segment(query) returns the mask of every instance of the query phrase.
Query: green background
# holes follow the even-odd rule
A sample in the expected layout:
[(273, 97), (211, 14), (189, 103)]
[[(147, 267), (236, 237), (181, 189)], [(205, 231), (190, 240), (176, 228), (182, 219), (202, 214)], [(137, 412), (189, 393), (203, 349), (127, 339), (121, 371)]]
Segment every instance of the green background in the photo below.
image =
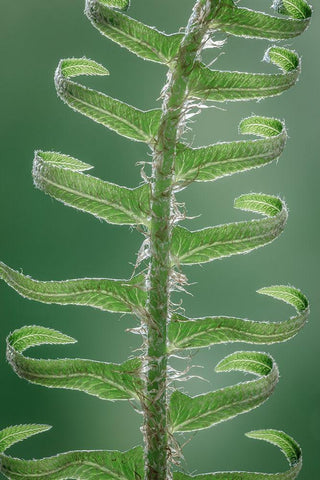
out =
[[(232, 208), (233, 199), (240, 194), (254, 191), (281, 195), (288, 203), (290, 215), (285, 233), (273, 244), (250, 254), (217, 261), (202, 267), (186, 268), (193, 296), (184, 296), (184, 305), (189, 316), (218, 315), (234, 315), (260, 320), (281, 320), (293, 314), (289, 307), (255, 294), (258, 288), (275, 284), (292, 284), (302, 289), (310, 298), (313, 307), (310, 321), (301, 334), (287, 344), (257, 348), (269, 351), (277, 360), (281, 374), (281, 380), (272, 398), (259, 409), (197, 434), (185, 449), (186, 469), (192, 473), (234, 469), (273, 472), (286, 468), (286, 462), (272, 446), (244, 438), (243, 433), (258, 428), (276, 428), (285, 430), (300, 442), (304, 450), (304, 468), (300, 479), (316, 478), (320, 424), (319, 419), (319, 281), (319, 74), (318, 47), (320, 39), (320, 16), (315, 14), (311, 28), (301, 37), (285, 44), (296, 49), (303, 55), (303, 72), (297, 85), (280, 97), (263, 101), (223, 105), (224, 110), (210, 108), (196, 118), (190, 140), (199, 145), (238, 138), (237, 126), (241, 118), (252, 113), (275, 116), (286, 121), (290, 137), (285, 152), (279, 161), (267, 167), (211, 183), (193, 185), (178, 198), (186, 202), (189, 215), (202, 215), (188, 223), (195, 228), (247, 218)], [(143, 109), (154, 108), (165, 79), (165, 67), (141, 60), (100, 35), (83, 16), (83, 0), (16, 0), (12, 2), (2, 0), (0, 25), (1, 65), (1, 230), (0, 243), (1, 259), (11, 266), (40, 279), (63, 279), (83, 276), (125, 278), (130, 275), (141, 238), (135, 230), (104, 224), (89, 216), (66, 207), (33, 188), (31, 173), (34, 148), (60, 151), (97, 166), (93, 174), (113, 182), (133, 187), (140, 182), (138, 161), (149, 159), (146, 146), (122, 138), (72, 111), (57, 99), (53, 84), (53, 74), (59, 58), (88, 56), (103, 64), (112, 72), (109, 78), (85, 80), (91, 85)], [(1, 395), (1, 427), (22, 423), (48, 423), (54, 426), (52, 430), (12, 448), (11, 453), (29, 458), (45, 456), (72, 449), (129, 449), (141, 441), (140, 418), (127, 403), (108, 403), (78, 392), (48, 389), (29, 384), (14, 375), (5, 360), (5, 338), (10, 331), (26, 324), (37, 324), (56, 328), (78, 339), (78, 344), (59, 348), (47, 347), (33, 350), (31, 354), (48, 358), (70, 356), (121, 362), (140, 344), (137, 337), (124, 331), (135, 324), (135, 320), (82, 307), (63, 307), (38, 304), (23, 299), (5, 285), (1, 285), (0, 373)], [(185, 24), (194, 0), (133, 0), (130, 15), (172, 33)], [(217, 68), (267, 72), (273, 71), (272, 67), (260, 62), (269, 42), (230, 38), (216, 64)], [(241, 374), (214, 374), (214, 366), (223, 356), (247, 345), (217, 346), (202, 352), (188, 362), (205, 367), (192, 373), (205, 377), (209, 383), (195, 380), (185, 385), (186, 391), (196, 394), (244, 380)], [(206, 60), (212, 60), (219, 52), (215, 50), (206, 53)], [(259, 8), (269, 8), (268, 2), (259, 2)], [(186, 363), (181, 361), (175, 365), (182, 369)]]

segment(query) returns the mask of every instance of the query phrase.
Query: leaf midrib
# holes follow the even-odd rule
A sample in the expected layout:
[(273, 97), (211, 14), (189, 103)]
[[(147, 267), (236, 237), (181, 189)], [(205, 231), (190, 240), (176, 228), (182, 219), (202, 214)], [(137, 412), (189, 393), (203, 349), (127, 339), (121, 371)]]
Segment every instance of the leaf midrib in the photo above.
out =
[[(267, 158), (271, 156), (270, 162), (274, 160), (273, 155), (279, 150), (274, 149), (268, 151), (263, 154), (253, 154), (249, 156), (231, 157), (223, 160), (213, 161), (204, 162), (195, 167), (188, 168), (184, 173), (188, 175), (203, 169), (222, 165), (229, 163), (237, 163), (243, 161), (249, 160), (255, 158), (263, 158), (261, 159)], [(237, 143), (245, 145), (247, 143), (249, 146), (253, 144), (257, 144), (258, 142), (265, 143), (268, 141), (266, 140), (254, 140), (251, 142), (241, 141)], [(184, 176), (178, 173), (176, 178), (179, 182), (179, 180), (184, 180)], [(278, 140), (284, 135), (281, 132), (280, 134), (271, 138)], [(276, 144), (276, 146), (281, 144), (275, 142), (271, 142)], [(282, 152), (280, 150), (279, 154)], [(253, 169), (255, 166), (253, 164)], [(182, 163), (182, 167), (184, 166)]]
[[(125, 37), (130, 41), (134, 42), (138, 40), (137, 44), (138, 43), (154, 54), (157, 58), (157, 60), (153, 59), (154, 61), (158, 61), (160, 63), (168, 64), (169, 60), (162, 55), (160, 50), (158, 51), (140, 38), (138, 39), (128, 34), (126, 31), (117, 29), (115, 26), (110, 23), (105, 22), (106, 26), (117, 33)], [(162, 34), (164, 37), (168, 37), (163, 34), (157, 30), (153, 30), (158, 34)], [(130, 18), (124, 15), (123, 15), (124, 17), (128, 18)]]
[[(189, 419), (177, 425), (173, 425), (173, 431), (184, 431), (180, 429), (182, 426), (186, 426), (193, 422), (206, 417), (216, 413), (224, 409), (231, 408), (238, 405), (244, 404), (250, 401), (254, 401), (260, 397), (265, 395), (265, 393), (271, 391), (274, 387), (274, 383), (270, 384), (266, 383), (269, 388), (262, 392), (260, 392), (255, 395), (243, 400), (230, 403), (222, 405), (218, 409), (210, 411)], [(233, 387), (226, 387), (229, 388), (233, 388), (239, 385), (261, 383), (261, 380), (264, 381), (268, 380), (274, 372), (274, 366), (269, 374), (257, 380), (254, 380), (236, 385)], [(201, 427), (201, 429), (208, 428), (206, 427)], [(237, 415), (236, 414), (230, 417), (231, 418)], [(212, 425), (216, 424), (214, 422)], [(219, 420), (217, 423), (222, 420)], [(190, 397), (192, 401), (192, 397)], [(198, 430), (198, 428), (195, 429)]]
[[(37, 290), (33, 290), (24, 285), (20, 284), (10, 276), (8, 272), (6, 273), (12, 284), (30, 293), (37, 294), (44, 297), (63, 297), (76, 296), (93, 293), (94, 294), (102, 294), (112, 298), (113, 297), (118, 301), (125, 305), (131, 309), (132, 304), (126, 301), (121, 297), (113, 293), (115, 292), (109, 293), (100, 289), (99, 291), (90, 289), (84, 289), (80, 292), (69, 292), (59, 293), (41, 292), (37, 292)], [(36, 279), (32, 281), (37, 282)]]
[[(271, 35), (275, 33), (283, 32), (283, 27), (284, 23), (293, 25), (294, 24), (298, 25), (296, 29), (292, 31), (289, 30), (289, 33), (295, 35), (297, 31), (298, 33), (301, 32), (301, 28), (299, 28), (302, 23), (303, 22), (308, 24), (309, 18), (299, 19), (301, 20), (293, 19), (281, 19), (277, 17), (267, 14), (263, 12), (253, 11), (249, 9), (243, 8), (239, 8), (239, 10), (244, 11), (250, 12), (262, 15), (268, 19), (274, 20), (280, 20), (283, 22), (281, 26), (280, 24), (281, 29), (274, 29), (276, 28), (271, 29), (262, 27), (258, 27), (254, 25), (249, 25), (245, 23), (230, 23), (227, 21), (216, 22), (217, 27), (229, 26), (237, 28), (248, 28), (257, 32), (265, 33)], [(234, 11), (238, 10), (233, 8)]]
[[(202, 93), (209, 94), (213, 91), (218, 93), (228, 91), (240, 92), (255, 91), (260, 92), (269, 91), (273, 91), (280, 92), (284, 89), (286, 89), (295, 84), (295, 77), (292, 80), (282, 85), (273, 85), (261, 87), (262, 86), (254, 87), (256, 86), (246, 87), (217, 87), (201, 88), (199, 87), (192, 90), (193, 94), (197, 94)], [(291, 76), (290, 73), (297, 73), (292, 71), (288, 73), (274, 75), (272, 74), (247, 74), (257, 78), (263, 78), (267, 77), (270, 78), (275, 77), (276, 79), (281, 78), (285, 78)], [(238, 72), (218, 72), (221, 73), (240, 73)], [(246, 98), (242, 98), (243, 101), (247, 100)]]
[[(200, 252), (201, 250), (205, 250), (208, 248), (215, 248), (216, 246), (234, 244), (253, 241), (257, 239), (263, 238), (274, 233), (273, 231), (269, 231), (265, 233), (241, 239), (235, 239), (227, 241), (222, 241), (210, 243), (206, 243), (200, 246), (189, 251), (181, 256), (177, 255), (180, 262), (189, 257), (195, 254)], [(270, 218), (259, 220), (254, 220), (251, 222), (256, 222), (256, 224), (259, 222), (263, 222), (270, 219)], [(230, 225), (240, 225), (235, 223), (233, 224), (227, 224)], [(193, 232), (189, 232), (190, 234), (195, 233)]]
[[(140, 136), (139, 140), (142, 140), (148, 143), (152, 141), (152, 137), (147, 136), (145, 132), (126, 120), (126, 117), (121, 117), (117, 116), (114, 112), (108, 111), (95, 105), (89, 103), (82, 99), (80, 99), (68, 91), (67, 93), (71, 99), (78, 102), (83, 104), (85, 106), (89, 107), (98, 112), (108, 116), (119, 122), (124, 124), (128, 127), (134, 131)], [(79, 88), (80, 87), (83, 91), (87, 91), (92, 92), (99, 95), (99, 94), (108, 99), (113, 100), (112, 98), (100, 92), (95, 91), (87, 88), (75, 82), (67, 82), (74, 85), (75, 85)], [(142, 111), (138, 111), (138, 114), (142, 114), (147, 113)], [(98, 120), (94, 119), (99, 123), (101, 123)], [(126, 106), (130, 108), (129, 105), (124, 105)]]
[[(37, 478), (46, 477), (64, 470), (69, 467), (75, 465), (79, 465), (92, 466), (99, 469), (104, 472), (110, 475), (110, 476), (119, 480), (128, 480), (128, 478), (124, 476), (116, 474), (111, 470), (96, 463), (85, 460), (85, 461), (78, 460), (78, 461), (75, 460), (67, 463), (58, 468), (46, 472), (42, 472), (39, 476), (39, 473), (30, 473), (26, 474), (18, 472), (12, 472), (14, 473), (15, 476), (26, 477), (35, 477)], [(3, 464), (1, 468), (5, 468)], [(12, 473), (11, 469), (10, 472)]]
[[(235, 332), (239, 332), (244, 334), (250, 338), (259, 337), (264, 338), (266, 337), (271, 339), (274, 338), (285, 337), (289, 334), (290, 335), (294, 332), (299, 330), (299, 326), (295, 326), (295, 327), (282, 333), (278, 333), (262, 334), (249, 332), (244, 330), (242, 331), (235, 329), (231, 327), (227, 327), (221, 326), (219, 328), (219, 332), (228, 331)], [(177, 349), (182, 348), (191, 348), (193, 347), (184, 347), (183, 344), (188, 342), (211, 331), (217, 330), (217, 327), (210, 327), (205, 331), (201, 331), (189, 336), (178, 342), (174, 340), (170, 344)], [(289, 319), (285, 321), (281, 322), (276, 322), (270, 323), (264, 322), (260, 322), (259, 325), (284, 326), (293, 322), (297, 322), (301, 319), (303, 322), (303, 314)], [(234, 343), (239, 342), (239, 340), (235, 340)], [(199, 348), (198, 346), (193, 348)], [(238, 320), (243, 320), (242, 318)], [(207, 344), (210, 345), (211, 343)]]
[[(41, 174), (37, 175), (43, 180), (51, 185), (64, 191), (96, 202), (117, 209), (129, 217), (133, 217), (133, 219), (137, 221), (138, 224), (142, 223), (143, 225), (148, 224), (145, 219), (143, 219), (135, 214), (131, 211), (127, 210), (124, 206), (118, 203), (109, 201), (106, 199), (99, 198), (80, 191), (80, 192), (72, 188), (62, 184), (57, 183), (44, 176)], [(133, 191), (132, 190), (126, 189), (129, 194)], [(99, 214), (95, 214), (100, 218), (104, 218), (107, 221), (105, 217), (100, 217)]]
[[(20, 367), (18, 369), (27, 379), (28, 377), (51, 380), (52, 379), (65, 379), (83, 377), (85, 378), (89, 377), (101, 381), (107, 385), (109, 384), (116, 389), (127, 394), (132, 394), (134, 398), (139, 398), (136, 392), (125, 388), (115, 382), (104, 377), (90, 372), (86, 373), (77, 372), (77, 373), (63, 375), (51, 374), (53, 375), (40, 374), (26, 370)], [(42, 360), (33, 359), (29, 357), (23, 357), (24, 359), (33, 363), (36, 362), (41, 362)], [(67, 386), (69, 387), (58, 387), (60, 388), (73, 389), (78, 390), (80, 389)], [(129, 375), (128, 373), (124, 372), (115, 372), (121, 375), (122, 373)], [(94, 393), (94, 395), (99, 396), (99, 393)], [(86, 389), (85, 392), (90, 393)], [(49, 359), (45, 361), (50, 361)]]
[[(49, 333), (45, 334), (37, 333), (28, 333), (30, 334), (26, 334), (22, 337), (19, 337), (9, 343), (12, 347), (17, 343), (19, 342), (23, 342), (25, 339), (29, 339), (33, 337), (42, 338), (47, 340), (45, 344), (50, 345), (63, 345), (71, 343), (76, 343), (74, 342), (76, 341), (72, 342), (71, 339), (68, 341), (62, 341), (62, 339), (58, 337), (60, 336), (55, 337)], [(34, 346), (41, 345), (45, 343), (43, 342), (39, 344), (38, 343), (34, 344), (29, 344), (25, 347), (23, 351)], [(49, 342), (50, 338), (51, 339), (53, 340)]]

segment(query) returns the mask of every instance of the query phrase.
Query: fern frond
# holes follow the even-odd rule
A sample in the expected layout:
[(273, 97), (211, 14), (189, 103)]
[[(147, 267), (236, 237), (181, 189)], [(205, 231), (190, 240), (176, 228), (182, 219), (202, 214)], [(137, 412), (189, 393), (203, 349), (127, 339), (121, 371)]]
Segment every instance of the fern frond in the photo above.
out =
[(289, 19), (284, 19), (248, 9), (239, 7), (231, 0), (223, 0), (220, 4), (220, 8), (218, 9), (215, 17), (210, 26), (215, 30), (219, 30), (233, 35), (250, 38), (259, 38), (271, 40), (283, 40), (295, 37), (303, 33), (309, 25), (312, 12), (311, 7), (303, 0), (282, 0), (274, 2), (273, 7), (276, 11), (290, 17)]
[(6, 476), (9, 480), (16, 480), (20, 479), (29, 480), (32, 478), (39, 480), (65, 480), (69, 479), (80, 480), (137, 480), (137, 478), (143, 478), (143, 451), (142, 447), (136, 447), (126, 452), (112, 451), (77, 451), (62, 453), (56, 456), (46, 458), (39, 460), (24, 460), (11, 457), (3, 453), (7, 449), (14, 443), (46, 430), (51, 427), (39, 425), (17, 425), (19, 426), (10, 427), (0, 432), (0, 442), (2, 438), (8, 438), (4, 442), (0, 443), (1, 449), (0, 458), (0, 472)]
[(141, 275), (130, 280), (90, 279), (85, 278), (60, 281), (41, 281), (35, 280), (12, 269), (0, 261), (0, 278), (2, 279), (22, 296), (29, 299), (44, 303), (52, 303), (64, 305), (81, 305), (94, 307), (105, 311), (127, 313), (137, 312), (143, 308), (146, 302), (146, 294), (143, 283), (145, 278)]
[(182, 143), (187, 120), (198, 105), (200, 110), (209, 101), (222, 102), (258, 99), (279, 95), (297, 82), (302, 62), (296, 52), (280, 46), (270, 46), (263, 58), (281, 70), (270, 74), (212, 70), (201, 61), (202, 49), (219, 46), (214, 37), (216, 30), (237, 36), (273, 40), (290, 39), (304, 31), (309, 23), (312, 11), (306, 0), (275, 0), (273, 8), (288, 19), (239, 7), (234, 0), (196, 0), (187, 27), (178, 33), (168, 35), (129, 17), (124, 12), (129, 6), (130, 0), (86, 0), (85, 13), (95, 28), (108, 38), (141, 58), (168, 66), (167, 82), (161, 93), (162, 109), (142, 111), (119, 100), (75, 82), (74, 77), (85, 75), (108, 76), (110, 71), (95, 61), (85, 58), (68, 58), (60, 61), (55, 74), (55, 85), (59, 97), (74, 110), (126, 138), (148, 144), (152, 153), (151, 177), (142, 171), (143, 184), (133, 190), (85, 174), (92, 166), (67, 155), (48, 151), (35, 151), (33, 174), (35, 186), (60, 202), (113, 224), (137, 226), (145, 238), (136, 265), (148, 258), (147, 271), (129, 279), (84, 278), (61, 281), (37, 281), (0, 262), (0, 278), (24, 297), (44, 303), (90, 306), (104, 311), (134, 314), (141, 323), (135, 332), (141, 334), (143, 354), (118, 364), (82, 359), (37, 359), (26, 356), (25, 350), (38, 345), (75, 343), (73, 338), (46, 327), (28, 326), (12, 332), (7, 339), (7, 359), (18, 376), (38, 385), (81, 391), (105, 400), (139, 400), (144, 418), (143, 431), (145, 450), (140, 446), (126, 452), (110, 451), (73, 451), (40, 460), (21, 460), (6, 455), (4, 451), (14, 443), (51, 428), (45, 425), (20, 425), (6, 428), (0, 432), (0, 471), (10, 480), (143, 480), (294, 480), (300, 471), (302, 458), (300, 446), (285, 433), (275, 430), (256, 430), (246, 436), (267, 441), (279, 447), (288, 459), (290, 469), (283, 473), (221, 472), (195, 476), (170, 471), (174, 453), (171, 442), (173, 433), (202, 430), (250, 411), (263, 403), (272, 395), (279, 378), (278, 366), (269, 354), (252, 351), (240, 351), (227, 356), (216, 367), (217, 372), (241, 371), (256, 376), (252, 380), (192, 397), (178, 390), (169, 390), (169, 359), (174, 352), (186, 349), (202, 348), (221, 343), (244, 342), (255, 344), (271, 344), (293, 338), (306, 323), (309, 313), (309, 302), (302, 292), (290, 286), (277, 285), (261, 289), (257, 292), (282, 301), (295, 308), (296, 315), (282, 322), (258, 322), (239, 318), (214, 316), (192, 319), (177, 314), (172, 310), (171, 291), (186, 281), (180, 266), (206, 263), (216, 259), (249, 252), (273, 241), (283, 232), (288, 213), (285, 203), (277, 197), (260, 193), (243, 194), (235, 200), (235, 208), (262, 215), (263, 218), (220, 225), (192, 231), (177, 224), (180, 218), (175, 193), (193, 182), (212, 181), (225, 176), (266, 165), (279, 157), (288, 139), (284, 122), (271, 118), (254, 115), (240, 122), (239, 133), (257, 135), (259, 139), (219, 143), (194, 149)]
[(188, 349), (208, 347), (212, 345), (223, 343), (244, 342), (255, 344), (271, 344), (286, 341), (296, 335), (304, 327), (309, 315), (309, 303), (306, 297), (298, 290), (292, 287), (282, 286), (272, 286), (258, 290), (258, 293), (266, 295), (283, 301), (289, 304), (296, 309), (297, 315), (292, 317), (285, 321), (279, 322), (258, 322), (239, 318), (227, 317), (208, 317), (195, 319), (191, 319), (175, 314), (168, 328), (169, 348), (170, 352), (183, 349)]
[(182, 144), (178, 145), (175, 161), (175, 180), (180, 187), (180, 185), (188, 184), (193, 181), (200, 182), (212, 181), (230, 175), (266, 165), (270, 163), (281, 155), (287, 140), (287, 135), (284, 123), (276, 119), (256, 116), (252, 116), (242, 120), (239, 126), (239, 132), (242, 134), (249, 134), (261, 137), (263, 139), (219, 143), (205, 147), (192, 148)]
[(105, 126), (121, 135), (133, 140), (152, 144), (156, 135), (161, 115), (161, 110), (142, 111), (97, 91), (83, 86), (69, 79), (72, 77), (82, 75), (106, 75), (107, 70), (96, 62), (83, 58), (78, 59), (73, 58), (60, 61), (55, 74), (55, 83), (57, 92), (60, 98), (69, 106), (74, 110)]
[(298, 78), (300, 71), (300, 60), (296, 52), (288, 49), (273, 46), (268, 49), (264, 56), (264, 60), (277, 66), (282, 70), (282, 74), (256, 74), (239, 72), (223, 71), (216, 71), (202, 65), (200, 63), (196, 65), (190, 77), (190, 97), (203, 100), (220, 102), (233, 101), (244, 101), (252, 99), (259, 99), (279, 95), (294, 85)]
[(254, 431), (246, 434), (247, 437), (263, 440), (272, 444), (280, 448), (280, 449), (288, 461), (290, 467), (288, 471), (281, 473), (269, 474), (271, 473), (239, 472), (221, 472), (197, 475), (191, 476), (181, 472), (174, 472), (173, 476), (174, 480), (252, 480), (293, 480), (297, 478), (302, 466), (302, 452), (300, 447), (294, 439), (282, 431), (274, 430), (269, 429), (269, 430)]
[(265, 215), (267, 218), (256, 220), (227, 224), (195, 231), (190, 231), (183, 227), (176, 227), (173, 231), (171, 252), (174, 263), (178, 265), (197, 264), (209, 262), (216, 259), (242, 253), (246, 253), (267, 244), (271, 242), (281, 234), (287, 219), (287, 210), (285, 204), (277, 197), (259, 194), (249, 194), (238, 197), (235, 201), (235, 208)]
[(39, 480), (64, 480), (68, 479), (81, 480), (136, 480), (137, 477), (142, 479), (143, 469), (143, 450), (140, 446), (126, 452), (110, 451), (78, 451), (63, 453), (53, 457), (50, 457), (39, 460), (23, 460), (2, 455), (0, 471), (10, 480), (16, 480), (20, 479), (29, 480), (32, 478)]
[(279, 372), (276, 364), (270, 355), (258, 352), (237, 352), (228, 356), (219, 363), (216, 367), (216, 372), (241, 371), (257, 375), (258, 379), (239, 384), (201, 395), (191, 397), (180, 392), (176, 391), (172, 394), (170, 404), (170, 414), (171, 428), (173, 432), (178, 432), (197, 431), (211, 427), (216, 424), (230, 419), (240, 414), (245, 413), (257, 407), (266, 401), (273, 392), (279, 378)]
[(33, 166), (33, 177), (35, 186), (64, 204), (92, 214), (98, 218), (113, 224), (128, 225), (148, 225), (150, 212), (150, 186), (146, 184), (134, 189), (116, 185), (82, 173), (83, 171), (93, 167), (56, 152), (48, 152), (36, 151)]
[(36, 345), (73, 343), (76, 341), (52, 329), (36, 326), (27, 326), (13, 332), (7, 339), (7, 359), (18, 376), (33, 383), (49, 387), (78, 390), (105, 400), (119, 400), (138, 399), (142, 393), (142, 382), (140, 378), (141, 360), (137, 358), (131, 359), (120, 365), (90, 360), (76, 359), (40, 360), (27, 357), (21, 354), (27, 349)]
[(121, 46), (126, 48), (133, 53), (146, 60), (169, 65), (178, 52), (183, 36), (182, 34), (167, 35), (159, 31), (123, 14), (118, 11), (114, 10), (115, 5), (113, 0), (86, 0), (86, 8), (85, 12), (94, 27), (105, 36)]

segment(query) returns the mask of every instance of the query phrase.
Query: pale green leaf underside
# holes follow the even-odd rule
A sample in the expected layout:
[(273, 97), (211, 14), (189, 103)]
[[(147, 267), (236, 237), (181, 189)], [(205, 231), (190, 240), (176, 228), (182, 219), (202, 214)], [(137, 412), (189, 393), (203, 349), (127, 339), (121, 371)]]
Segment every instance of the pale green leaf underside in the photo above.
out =
[(101, 75), (99, 67), (104, 68), (91, 60), (83, 58), (78, 59), (73, 58), (60, 61), (55, 74), (55, 83), (58, 94), (62, 100), (74, 110), (105, 126), (121, 135), (130, 139), (147, 143), (152, 143), (157, 132), (161, 115), (161, 110), (142, 111), (97, 91), (90, 89), (70, 80), (70, 77), (77, 75)]
[(196, 98), (204, 100), (220, 102), (229, 101), (243, 101), (253, 99), (258, 99), (278, 95), (280, 94), (295, 84), (300, 72), (300, 62), (299, 58), (295, 52), (284, 48), (272, 46), (267, 51), (263, 59), (276, 65), (282, 70), (282, 74), (259, 74), (239, 72), (221, 71), (216, 71), (206, 67), (199, 63), (193, 70), (190, 76), (190, 96)]
[(181, 472), (175, 472), (173, 476), (174, 480), (292, 480), (296, 479), (301, 469), (302, 463), (302, 453), (300, 448), (296, 441), (285, 433), (281, 431), (268, 429), (268, 430), (253, 431), (245, 435), (251, 438), (267, 441), (280, 448), (286, 457), (291, 468), (286, 472), (273, 474), (249, 472), (221, 472), (196, 475), (188, 475)]
[(144, 307), (146, 300), (146, 293), (144, 290), (144, 276), (139, 276), (129, 280), (93, 279), (76, 279), (61, 281), (41, 281), (35, 280), (12, 269), (0, 261), (0, 278), (2, 279), (22, 296), (29, 299), (44, 303), (52, 303), (64, 305), (80, 305), (89, 306), (106, 311), (128, 313), (136, 312), (140, 310)]
[[(84, 163), (56, 152), (48, 152), (36, 151), (33, 166), (33, 177), (35, 186), (64, 204), (92, 214), (98, 218), (113, 224), (130, 225), (144, 224), (148, 225), (148, 217), (150, 197), (149, 191), (150, 187), (146, 184), (134, 189), (124, 187), (81, 173), (85, 168)], [(93, 168), (87, 165), (87, 169)]]
[(7, 339), (7, 359), (18, 376), (33, 383), (49, 387), (77, 390), (90, 394), (104, 400), (125, 400), (138, 398), (142, 388), (142, 383), (140, 379), (141, 360), (137, 358), (131, 359), (122, 364), (115, 364), (79, 359), (63, 359), (53, 360), (33, 359), (22, 355), (23, 351), (36, 345), (73, 343), (74, 340), (54, 330), (37, 326), (27, 326), (13, 332)]
[(236, 6), (232, 0), (224, 0), (215, 15), (214, 19), (211, 24), (212, 28), (234, 35), (255, 38), (260, 38), (272, 40), (277, 40), (290, 39), (303, 33), (309, 24), (312, 11), (309, 5), (303, 0), (284, 0), (283, 4), (287, 4), (290, 10), (279, 7), (280, 2), (275, 2), (275, 9), (287, 15), (292, 18), (286, 19), (280, 18), (245, 8), (240, 8)]
[(86, 14), (93, 25), (104, 35), (113, 41), (144, 59), (168, 65), (177, 54), (183, 35), (181, 34), (167, 35), (158, 31), (157, 29), (150, 27), (113, 9), (113, 2), (97, 0), (86, 0)]
[(235, 208), (263, 214), (267, 217), (260, 220), (247, 221), (211, 227), (196, 231), (191, 231), (182, 227), (175, 227), (173, 233), (171, 251), (173, 262), (177, 264), (196, 264), (205, 263), (220, 258), (242, 253), (246, 253), (271, 242), (281, 234), (287, 219), (287, 210), (285, 204), (279, 198), (272, 196), (260, 194), (249, 194), (238, 197), (235, 201)]
[(32, 478), (39, 480), (62, 480), (66, 479), (85, 480), (137, 480), (137, 478), (143, 478), (143, 451), (142, 447), (137, 447), (126, 452), (112, 451), (78, 451), (63, 453), (53, 457), (50, 457), (39, 460), (22, 460), (1, 454), (0, 457), (0, 471), (8, 478), (12, 480), (24, 479), (29, 480)]
[(176, 391), (172, 394), (170, 402), (170, 414), (171, 430), (174, 432), (182, 432), (202, 430), (256, 408), (268, 399), (272, 393), (279, 379), (279, 374), (278, 369), (272, 357), (264, 353), (256, 352), (235, 352), (224, 359), (216, 366), (216, 371), (220, 372), (227, 371), (241, 371), (257, 375), (259, 378), (254, 380), (228, 387), (212, 392), (192, 397)]
[(225, 317), (210, 317), (194, 319), (190, 319), (179, 315), (174, 315), (168, 327), (169, 347), (170, 352), (183, 349), (201, 348), (221, 343), (239, 342), (243, 342), (255, 344), (271, 344), (285, 341), (295, 336), (302, 328), (306, 323), (309, 313), (309, 304), (307, 298), (298, 290), (292, 287), (284, 286), (274, 286), (263, 288), (257, 292), (284, 301), (294, 307), (298, 314), (283, 322), (258, 322), (239, 318)]
[(277, 119), (257, 116), (253, 116), (242, 120), (239, 126), (240, 133), (256, 135), (265, 138), (255, 140), (228, 142), (220, 143), (205, 147), (195, 148), (191, 148), (179, 143), (175, 161), (175, 180), (179, 183), (195, 181), (197, 182), (212, 181), (225, 176), (259, 167), (268, 164), (280, 156), (286, 143), (287, 135), (284, 124)]

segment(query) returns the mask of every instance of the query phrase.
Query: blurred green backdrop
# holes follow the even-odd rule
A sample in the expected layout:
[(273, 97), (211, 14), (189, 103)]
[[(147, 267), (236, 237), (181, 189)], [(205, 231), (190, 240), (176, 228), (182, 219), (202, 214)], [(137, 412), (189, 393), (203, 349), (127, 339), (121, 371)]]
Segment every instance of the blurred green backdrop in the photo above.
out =
[[(319, 375), (317, 367), (319, 354), (319, 200), (319, 65), (317, 51), (320, 39), (320, 16), (315, 14), (311, 28), (300, 38), (285, 44), (296, 48), (303, 56), (303, 72), (299, 83), (284, 95), (266, 101), (229, 104), (224, 110), (208, 109), (197, 118), (190, 139), (197, 145), (237, 138), (237, 126), (241, 118), (252, 113), (275, 116), (286, 120), (290, 138), (284, 154), (277, 164), (213, 183), (194, 185), (178, 197), (187, 203), (189, 215), (202, 215), (189, 223), (195, 228), (244, 218), (243, 214), (233, 211), (232, 204), (235, 196), (252, 191), (280, 194), (288, 201), (290, 212), (288, 226), (279, 240), (267, 247), (250, 254), (187, 269), (193, 295), (184, 298), (187, 315), (225, 314), (264, 320), (281, 320), (292, 314), (289, 308), (255, 293), (256, 289), (276, 283), (289, 283), (301, 288), (312, 301), (312, 316), (304, 331), (289, 343), (264, 348), (275, 356), (281, 372), (281, 380), (272, 398), (260, 408), (234, 420), (197, 434), (185, 449), (186, 467), (191, 473), (232, 469), (276, 472), (287, 467), (285, 461), (273, 447), (247, 439), (242, 434), (254, 428), (281, 428), (298, 439), (304, 450), (304, 467), (300, 479), (316, 478), (320, 424), (319, 417)], [(83, 0), (17, 1), (2, 1), (0, 37), (2, 66), (1, 79), (1, 260), (39, 279), (63, 279), (84, 276), (125, 278), (130, 275), (141, 238), (135, 230), (100, 223), (92, 217), (63, 206), (33, 188), (31, 174), (33, 150), (39, 148), (67, 153), (96, 166), (94, 174), (110, 181), (133, 187), (141, 180), (135, 163), (148, 158), (146, 146), (122, 138), (72, 111), (57, 99), (53, 84), (53, 74), (59, 58), (87, 56), (102, 63), (112, 71), (110, 78), (89, 80), (89, 84), (143, 109), (156, 107), (159, 94), (165, 79), (165, 69), (159, 65), (142, 61), (99, 35), (83, 15)], [(128, 449), (141, 441), (140, 418), (127, 403), (108, 403), (77, 392), (47, 389), (29, 384), (15, 376), (5, 361), (5, 338), (10, 331), (26, 324), (38, 324), (59, 329), (79, 340), (75, 346), (35, 349), (32, 354), (43, 356), (73, 356), (121, 362), (139, 345), (138, 339), (124, 330), (135, 325), (132, 319), (79, 307), (62, 307), (38, 304), (25, 300), (1, 283), (0, 373), (1, 377), (1, 427), (25, 422), (48, 423), (55, 427), (51, 431), (14, 447), (11, 454), (32, 458), (44, 456), (71, 449)], [(170, 32), (186, 24), (194, 0), (133, 0), (130, 15)], [(216, 66), (220, 68), (271, 72), (271, 67), (260, 62), (268, 42), (230, 38)], [(205, 367), (195, 371), (210, 382), (190, 381), (185, 389), (192, 393), (198, 393), (240, 381), (243, 375), (215, 374), (213, 367), (225, 355), (243, 346), (233, 345), (218, 347), (198, 354), (191, 362)], [(206, 53), (206, 60), (214, 58), (216, 51)], [(268, 2), (259, 2), (259, 8), (269, 8)]]

